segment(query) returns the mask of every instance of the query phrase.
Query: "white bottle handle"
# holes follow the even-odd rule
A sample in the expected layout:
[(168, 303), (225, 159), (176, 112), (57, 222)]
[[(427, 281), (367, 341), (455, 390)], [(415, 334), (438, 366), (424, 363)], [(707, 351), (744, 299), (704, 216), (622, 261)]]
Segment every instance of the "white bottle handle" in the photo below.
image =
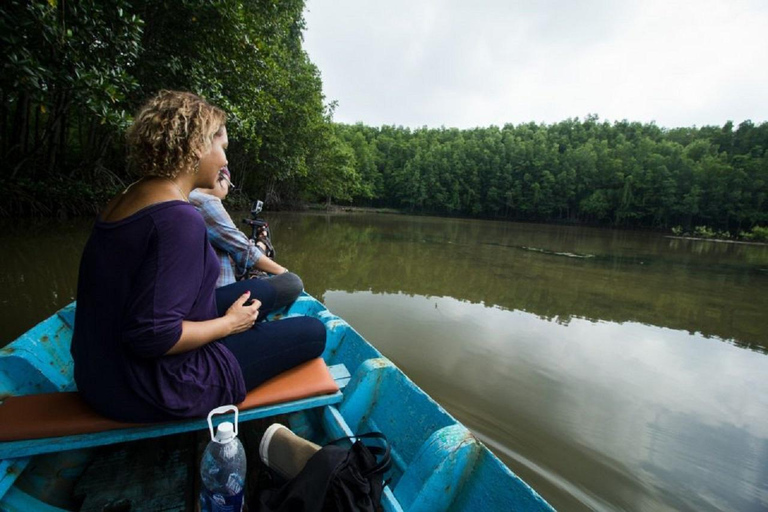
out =
[(234, 405), (224, 405), (226, 406), (221, 406), (214, 409), (209, 412), (207, 419), (211, 440), (218, 443), (219, 441), (215, 438), (212, 421), (212, 417), (217, 414), (223, 414), (234, 410), (234, 432), (236, 437), (238, 434), (238, 420), (239, 412), (238, 408)]

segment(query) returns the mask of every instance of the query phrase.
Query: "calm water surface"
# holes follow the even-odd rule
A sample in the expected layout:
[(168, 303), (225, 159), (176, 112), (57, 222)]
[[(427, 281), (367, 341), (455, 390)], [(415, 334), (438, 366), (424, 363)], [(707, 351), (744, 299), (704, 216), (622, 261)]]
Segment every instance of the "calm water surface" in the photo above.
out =
[[(270, 214), (279, 261), (303, 277), (307, 290), (346, 320), (475, 433), (514, 470), (559, 510), (720, 511), (768, 510), (768, 247), (684, 241), (651, 234), (555, 226), (381, 215)], [(88, 221), (3, 223), (0, 250), (4, 266), (0, 278), (0, 346), (73, 299), (79, 255), (89, 230)]]

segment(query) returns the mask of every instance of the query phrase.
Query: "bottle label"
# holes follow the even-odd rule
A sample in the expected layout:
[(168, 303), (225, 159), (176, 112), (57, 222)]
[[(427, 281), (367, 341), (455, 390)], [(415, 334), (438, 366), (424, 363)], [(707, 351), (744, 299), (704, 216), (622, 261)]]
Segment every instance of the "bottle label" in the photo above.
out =
[(218, 493), (212, 493), (206, 489), (202, 489), (200, 495), (200, 508), (201, 512), (242, 512), (244, 503), (242, 489), (237, 493), (233, 495), (225, 495)]

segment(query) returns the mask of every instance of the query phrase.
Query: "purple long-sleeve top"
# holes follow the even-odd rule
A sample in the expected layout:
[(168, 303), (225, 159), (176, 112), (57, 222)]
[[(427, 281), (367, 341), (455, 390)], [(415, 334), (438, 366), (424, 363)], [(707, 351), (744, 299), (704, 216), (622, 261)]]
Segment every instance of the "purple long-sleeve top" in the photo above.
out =
[(218, 340), (182, 354), (165, 355), (181, 337), (182, 321), (203, 321), (216, 318), (215, 285), (219, 272), (219, 260), (207, 240), (206, 228), (200, 214), (185, 201), (168, 201), (149, 206), (118, 222), (97, 221), (82, 256), (78, 283), (76, 317), (71, 350), (75, 365), (75, 382), (84, 399), (102, 414), (123, 421), (148, 422), (206, 415), (213, 408), (223, 404), (241, 402), (245, 395), (245, 386), (239, 365), (230, 351)]

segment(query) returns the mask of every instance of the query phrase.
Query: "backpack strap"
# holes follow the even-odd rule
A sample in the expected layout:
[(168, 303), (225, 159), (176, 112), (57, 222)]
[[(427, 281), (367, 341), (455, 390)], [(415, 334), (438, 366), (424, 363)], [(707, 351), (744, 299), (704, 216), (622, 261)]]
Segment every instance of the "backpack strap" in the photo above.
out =
[[(330, 445), (336, 444), (343, 441), (350, 441), (354, 439), (366, 447), (377, 460), (376, 464), (362, 473), (366, 477), (371, 475), (382, 474), (389, 470), (392, 464), (391, 453), (391, 447), (385, 435), (380, 432), (369, 432), (366, 433), (338, 438), (328, 443)], [(364, 443), (361, 439), (375, 439), (381, 442), (384, 446), (370, 446)]]

